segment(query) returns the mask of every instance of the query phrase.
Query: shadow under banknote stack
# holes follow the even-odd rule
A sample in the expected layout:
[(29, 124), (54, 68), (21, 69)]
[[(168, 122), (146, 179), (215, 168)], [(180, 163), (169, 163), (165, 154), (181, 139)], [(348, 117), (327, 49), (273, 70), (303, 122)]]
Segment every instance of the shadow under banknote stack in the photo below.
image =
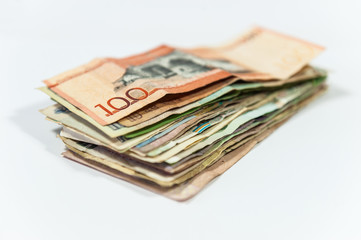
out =
[(125, 58), (100, 58), (44, 81), (47, 86), (39, 88), (57, 103), (40, 111), (49, 119), (63, 126), (60, 137), (67, 147), (67, 151), (63, 155), (70, 159), (176, 200), (181, 201), (191, 198), (213, 179), (228, 169), (257, 144), (304, 106), (325, 91), (326, 72), (307, 64), (324, 49), (314, 44), (259, 27), (254, 27), (239, 37), (221, 46), (189, 49), (175, 48), (163, 45), (144, 53)]

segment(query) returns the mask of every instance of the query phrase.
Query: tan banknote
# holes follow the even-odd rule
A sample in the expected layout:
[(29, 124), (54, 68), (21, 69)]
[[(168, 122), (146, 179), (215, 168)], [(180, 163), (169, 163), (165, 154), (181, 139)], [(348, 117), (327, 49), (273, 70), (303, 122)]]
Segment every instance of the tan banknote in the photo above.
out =
[(49, 88), (83, 111), (99, 123), (103, 125), (110, 124), (151, 103), (161, 98), (167, 94), (176, 94), (190, 91), (231, 76), (231, 74), (223, 70), (210, 67), (203, 63), (203, 60), (190, 54), (180, 51), (168, 46), (161, 46), (145, 53), (127, 58), (119, 59), (108, 58), (95, 60), (78, 68), (44, 81)]
[(237, 76), (245, 80), (254, 81), (276, 79), (287, 79), (297, 72), (325, 49), (318, 45), (273, 31), (260, 27), (253, 27), (247, 32), (225, 44), (217, 47), (207, 47), (191, 49), (187, 51), (199, 57), (207, 59), (222, 59), (238, 66), (242, 66), (244, 69), (251, 70), (251, 72), (243, 73), (240, 71), (231, 71)]
[(261, 28), (255, 27), (230, 43), (221, 47), (186, 50), (177, 49), (167, 46), (161, 46), (143, 54), (121, 59), (107, 58), (97, 59), (89, 63), (44, 81), (49, 88), (78, 108), (102, 125), (107, 125), (123, 118), (149, 104), (158, 100), (168, 94), (174, 94), (188, 92), (231, 76), (236, 76), (246, 80), (260, 80), (285, 79), (296, 73), (323, 49), (319, 46)]

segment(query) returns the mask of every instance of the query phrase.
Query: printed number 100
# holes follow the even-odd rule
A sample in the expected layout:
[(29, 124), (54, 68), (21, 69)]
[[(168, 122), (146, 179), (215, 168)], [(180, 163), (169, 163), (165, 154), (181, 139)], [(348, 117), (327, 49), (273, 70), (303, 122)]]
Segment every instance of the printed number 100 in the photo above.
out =
[[(111, 98), (107, 101), (107, 105), (112, 109), (110, 110), (102, 105), (103, 104), (98, 104), (94, 106), (94, 108), (98, 107), (105, 111), (105, 116), (109, 117), (110, 116), (118, 112), (127, 108), (131, 105), (139, 101), (139, 100), (143, 100), (147, 98), (149, 95), (147, 91), (142, 88), (131, 88), (125, 92), (125, 94), (127, 98), (121, 97), (115, 97)], [(136, 98), (129, 94), (133, 91), (141, 91), (143, 95), (143, 96)], [(119, 107), (114, 105), (115, 104), (120, 101), (119, 100), (126, 104)]]

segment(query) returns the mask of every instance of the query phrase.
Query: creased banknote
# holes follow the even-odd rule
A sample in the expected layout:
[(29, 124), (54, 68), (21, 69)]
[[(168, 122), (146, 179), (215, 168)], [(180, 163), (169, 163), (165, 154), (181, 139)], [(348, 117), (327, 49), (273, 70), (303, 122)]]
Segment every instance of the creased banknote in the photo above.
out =
[(101, 125), (107, 125), (123, 118), (149, 104), (158, 100), (168, 94), (177, 94), (191, 91), (234, 75), (243, 80), (261, 80), (284, 79), (291, 77), (322, 51), (322, 47), (259, 27), (255, 27), (245, 33), (240, 37), (223, 46), (212, 48), (191, 49), (187, 51), (163, 45), (142, 54), (120, 59), (108, 58), (96, 59), (89, 63), (44, 81), (47, 86), (53, 91), (81, 110)]

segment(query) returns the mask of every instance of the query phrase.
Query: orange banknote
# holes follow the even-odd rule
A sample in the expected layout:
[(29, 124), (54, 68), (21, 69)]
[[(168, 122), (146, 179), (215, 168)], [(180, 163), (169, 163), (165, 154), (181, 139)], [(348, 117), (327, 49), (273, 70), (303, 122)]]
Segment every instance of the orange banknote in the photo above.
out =
[(103, 125), (107, 125), (125, 117), (149, 104), (158, 100), (168, 94), (185, 93), (232, 76), (236, 76), (242, 80), (253, 81), (283, 79), (290, 77), (298, 71), (324, 49), (322, 47), (268, 30), (257, 27), (252, 29), (233, 41), (223, 46), (211, 48), (201, 48), (181, 50), (167, 46), (161, 46), (145, 53), (126, 58), (107, 58), (95, 59), (89, 63), (44, 81), (47, 87), (83, 111), (99, 123)]

